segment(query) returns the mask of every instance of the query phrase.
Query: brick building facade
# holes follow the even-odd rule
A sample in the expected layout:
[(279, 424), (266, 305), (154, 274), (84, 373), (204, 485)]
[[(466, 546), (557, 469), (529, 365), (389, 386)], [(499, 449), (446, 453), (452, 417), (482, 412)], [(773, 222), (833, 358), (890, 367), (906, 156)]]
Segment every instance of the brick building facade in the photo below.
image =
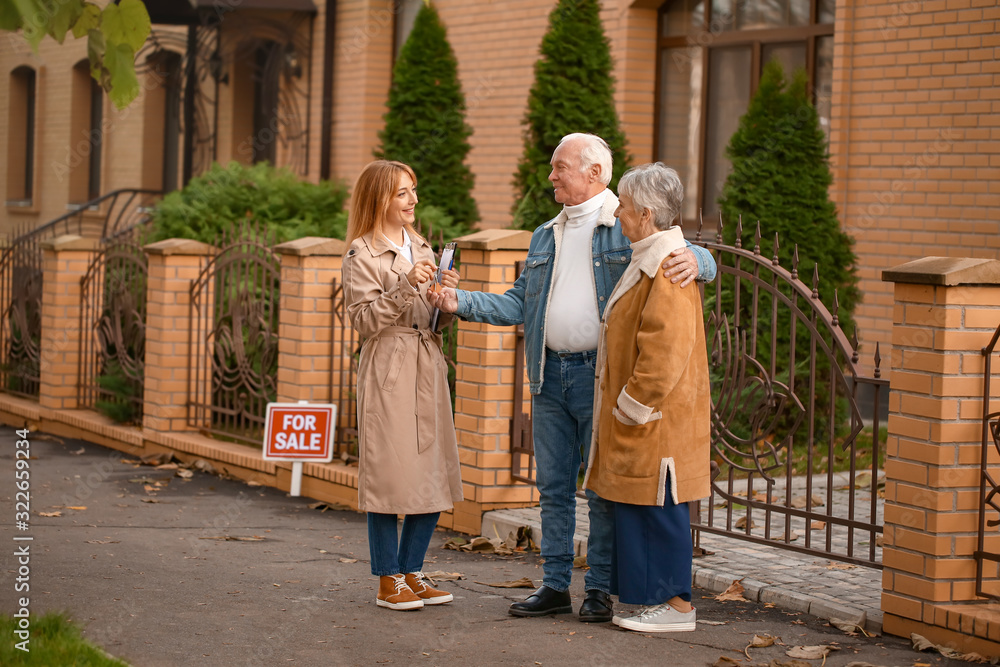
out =
[[(994, 0), (903, 2), (847, 0), (726, 1), (680, 0), (603, 0), (602, 17), (616, 63), (618, 109), (635, 163), (661, 159), (681, 170), (688, 188), (686, 223), (693, 223), (698, 208), (713, 209), (713, 191), (726, 173), (722, 150), (768, 57), (806, 67), (829, 135), (834, 181), (831, 193), (845, 227), (855, 239), (864, 299), (857, 313), (863, 343), (891, 343), (892, 287), (881, 282), (881, 270), (928, 255), (996, 258), (1000, 252), (1000, 223), (993, 209), (1000, 201), (1000, 8)], [(72, 40), (61, 46), (47, 39), (35, 55), (19, 36), (4, 34), (0, 42), (0, 70), (6, 74), (0, 108), (1, 234), (41, 225), (102, 194), (120, 188), (168, 189), (214, 161), (270, 159), (315, 182), (323, 176), (351, 181), (373, 153), (385, 108), (394, 53), (420, 0), (295, 0), (291, 2), (199, 0), (198, 4), (213, 27), (188, 29), (180, 19), (154, 26), (155, 37), (139, 55), (141, 98), (119, 113), (85, 76), (86, 43)], [(538, 50), (554, 1), (522, 0), (483, 1), (435, 0), (459, 63), (473, 133), (469, 158), (484, 229), (503, 227), (510, 222), (511, 180), (521, 149), (521, 124)], [(185, 73), (192, 45), (197, 45), (198, 93), (187, 96)], [(167, 16), (172, 2), (149, 0), (153, 16)], [(254, 113), (270, 95), (269, 114)]]

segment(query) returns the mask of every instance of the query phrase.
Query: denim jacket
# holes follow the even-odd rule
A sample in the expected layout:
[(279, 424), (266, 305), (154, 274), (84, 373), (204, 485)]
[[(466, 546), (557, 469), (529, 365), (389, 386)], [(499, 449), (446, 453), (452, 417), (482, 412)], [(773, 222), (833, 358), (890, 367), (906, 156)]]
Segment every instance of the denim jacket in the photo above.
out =
[[(524, 324), (526, 366), (531, 394), (536, 395), (541, 391), (545, 356), (545, 327), (553, 267), (566, 216), (561, 212), (557, 217), (536, 229), (531, 238), (524, 269), (512, 288), (501, 294), (456, 290), (458, 301), (457, 315), (462, 319), (504, 326)], [(613, 214), (618, 205), (618, 198), (608, 191), (592, 240), (594, 273), (598, 311), (602, 319), (607, 301), (631, 258), (630, 242), (622, 233), (620, 224)], [(687, 243), (697, 258), (699, 269), (698, 281), (709, 281), (715, 278), (717, 266), (709, 250)]]

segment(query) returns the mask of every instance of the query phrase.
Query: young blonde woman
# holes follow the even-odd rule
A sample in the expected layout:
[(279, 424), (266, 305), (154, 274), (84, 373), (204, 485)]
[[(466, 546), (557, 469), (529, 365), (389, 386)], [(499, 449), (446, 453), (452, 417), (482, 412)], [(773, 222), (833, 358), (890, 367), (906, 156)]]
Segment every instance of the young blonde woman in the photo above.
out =
[[(452, 601), (452, 594), (431, 587), (420, 570), (440, 513), (463, 498), (446, 363), (442, 350), (440, 330), (454, 317), (441, 313), (437, 331), (429, 330), (433, 311), (425, 296), (436, 269), (431, 246), (413, 230), (414, 208), (417, 202), (416, 178), (411, 168), (403, 163), (379, 160), (368, 164), (359, 176), (352, 195), (347, 234), (349, 249), (343, 263), (344, 289), (351, 323), (363, 340), (358, 371), (357, 396), (359, 435), (359, 508), (367, 513), (372, 574), (380, 578), (376, 604), (393, 610), (411, 610)], [(457, 286), (458, 273), (449, 269), (441, 273), (444, 286)], [(401, 535), (397, 535), (397, 515), (404, 515)]]

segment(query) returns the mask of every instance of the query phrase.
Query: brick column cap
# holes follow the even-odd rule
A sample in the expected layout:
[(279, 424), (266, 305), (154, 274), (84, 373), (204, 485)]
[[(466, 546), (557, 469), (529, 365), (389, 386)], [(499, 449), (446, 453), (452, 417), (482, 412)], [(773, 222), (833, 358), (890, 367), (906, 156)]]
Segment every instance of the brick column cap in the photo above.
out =
[(1000, 285), (1000, 260), (930, 256), (908, 262), (882, 272), (882, 280), (887, 282), (944, 286), (973, 285)]
[(92, 238), (85, 238), (79, 235), (67, 234), (51, 239), (44, 240), (40, 244), (43, 250), (62, 251), (83, 250), (88, 251), (97, 249), (100, 245), (100, 240)]
[(172, 238), (146, 245), (142, 248), (147, 254), (167, 256), (170, 255), (209, 255), (214, 253), (215, 249), (213, 246), (202, 242), (190, 239)]
[(337, 238), (309, 237), (303, 237), (274, 246), (274, 252), (282, 255), (303, 256), (343, 256), (347, 247), (345, 241)]
[(486, 250), (528, 250), (532, 233), (524, 230), (498, 229), (487, 229), (463, 236), (455, 239), (460, 249)]

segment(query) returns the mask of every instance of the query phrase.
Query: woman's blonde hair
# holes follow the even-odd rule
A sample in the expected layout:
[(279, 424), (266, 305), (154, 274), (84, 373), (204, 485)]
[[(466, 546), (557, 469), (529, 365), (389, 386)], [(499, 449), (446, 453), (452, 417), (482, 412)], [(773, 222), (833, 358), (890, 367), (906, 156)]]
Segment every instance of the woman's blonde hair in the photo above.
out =
[[(356, 239), (365, 235), (374, 230), (378, 234), (382, 233), (390, 203), (399, 186), (400, 177), (403, 173), (408, 174), (415, 186), (417, 181), (414, 172), (408, 165), (395, 161), (377, 160), (366, 165), (358, 177), (352, 193), (346, 237), (348, 246)], [(416, 233), (409, 224), (406, 228), (411, 237)]]

